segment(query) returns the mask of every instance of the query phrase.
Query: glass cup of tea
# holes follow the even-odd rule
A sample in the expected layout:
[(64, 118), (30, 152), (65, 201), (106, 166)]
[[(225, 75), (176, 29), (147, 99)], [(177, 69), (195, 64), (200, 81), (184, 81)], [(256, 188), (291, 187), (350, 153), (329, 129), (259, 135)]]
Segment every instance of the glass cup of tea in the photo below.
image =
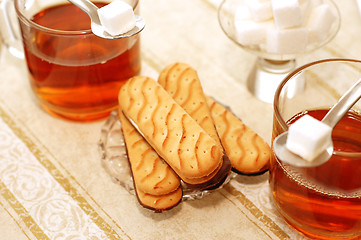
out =
[[(127, 79), (139, 73), (141, 68), (140, 43), (140, 34), (127, 38), (110, 40), (97, 37), (90, 31), (90, 19), (87, 15), (74, 5), (65, 0), (14, 0), (15, 8), (20, 27), (25, 59), (27, 64), (31, 88), (35, 94), (41, 106), (50, 113), (61, 118), (79, 121), (89, 121), (107, 117), (111, 111), (117, 108), (118, 102), (118, 92), (120, 88)], [(138, 0), (127, 0), (137, 14), (138, 8)], [(109, 4), (110, 0), (92, 1), (99, 7)], [(17, 32), (10, 27), (10, 32)], [(3, 0), (7, 3), (13, 0)]]
[[(269, 182), (275, 205), (279, 212), (289, 225), (304, 235), (313, 239), (361, 239), (361, 102), (357, 102), (354, 106), (333, 129), (332, 136), (334, 151), (330, 160), (321, 166), (315, 167), (295, 167), (283, 162), (274, 155), (271, 161)], [(326, 59), (307, 64), (293, 71), (282, 81), (275, 94), (274, 104), (273, 139), (280, 134), (288, 129), (289, 125), (302, 116), (308, 114), (320, 120), (339, 99), (361, 76), (361, 61), (349, 59)]]

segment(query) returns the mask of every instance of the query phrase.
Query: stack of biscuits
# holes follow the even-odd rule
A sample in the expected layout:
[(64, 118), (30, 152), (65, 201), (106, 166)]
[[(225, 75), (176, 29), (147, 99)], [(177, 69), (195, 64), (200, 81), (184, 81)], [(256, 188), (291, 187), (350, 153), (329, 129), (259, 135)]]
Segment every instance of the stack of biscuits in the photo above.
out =
[(137, 76), (130, 79), (124, 84), (119, 93), (119, 114), (136, 193), (139, 202), (142, 206), (158, 212), (169, 209), (177, 205), (181, 200), (183, 195), (181, 182), (190, 189), (200, 190), (217, 188), (227, 177), (231, 169), (237, 173), (253, 175), (267, 171), (270, 157), (270, 148), (260, 137), (223, 106), (204, 94), (198, 75), (195, 69), (184, 63), (176, 63), (166, 67), (160, 74), (158, 82), (148, 77), (142, 76)]

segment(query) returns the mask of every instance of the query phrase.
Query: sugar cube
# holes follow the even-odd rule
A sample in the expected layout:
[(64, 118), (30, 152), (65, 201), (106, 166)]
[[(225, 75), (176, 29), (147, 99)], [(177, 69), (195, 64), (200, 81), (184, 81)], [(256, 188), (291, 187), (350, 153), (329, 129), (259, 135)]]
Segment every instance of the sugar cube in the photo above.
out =
[(277, 27), (281, 29), (299, 26), (302, 24), (302, 18), (301, 9), (298, 0), (272, 0), (272, 4), (273, 16)]
[(309, 30), (310, 34), (310, 40), (308, 41), (312, 42), (321, 41), (328, 36), (328, 32), (329, 32), (333, 24), (336, 20), (336, 16), (332, 11), (332, 10), (329, 5), (325, 4), (322, 4), (312, 9), (311, 13), (308, 20), (307, 25), (306, 25)]
[(301, 28), (285, 29), (280, 30), (278, 29), (268, 29), (267, 34), (267, 50), (269, 53), (286, 54), (295, 54), (304, 52), (306, 48), (308, 40), (308, 30), (305, 28), (299, 27)]
[(99, 8), (98, 13), (100, 21), (106, 31), (113, 36), (121, 34), (129, 31), (134, 27), (136, 23), (134, 13), (132, 7), (128, 4), (120, 0), (113, 0), (111, 3), (103, 7)]
[(299, 5), (301, 10), (302, 24), (304, 24), (307, 20), (309, 16), (310, 15), (311, 9), (313, 5), (311, 1), (312, 0), (299, 0)]
[(237, 42), (243, 45), (251, 45), (264, 44), (266, 43), (267, 31), (268, 28), (272, 27), (273, 23), (272, 21), (260, 22), (255, 22), (251, 20), (240, 20), (242, 21), (237, 21), (235, 22), (236, 34), (236, 38)]
[(252, 17), (249, 9), (248, 6), (244, 5), (239, 5), (236, 10), (235, 13), (235, 18), (234, 16), (235, 21), (237, 21), (249, 19)]
[(256, 21), (263, 21), (271, 19), (273, 16), (271, 2), (269, 1), (254, 0), (248, 2), (248, 6), (252, 15), (253, 19)]
[[(313, 8), (318, 6), (324, 3), (324, 0), (303, 0), (304, 1), (310, 1), (311, 5)], [(299, 0), (301, 1), (303, 1), (301, 0)]]
[(320, 121), (308, 115), (305, 115), (289, 126), (288, 135), (286, 143), (286, 148), (290, 151), (300, 156), (304, 159), (308, 161), (312, 161), (316, 157), (325, 150), (330, 143), (331, 139), (332, 128)]

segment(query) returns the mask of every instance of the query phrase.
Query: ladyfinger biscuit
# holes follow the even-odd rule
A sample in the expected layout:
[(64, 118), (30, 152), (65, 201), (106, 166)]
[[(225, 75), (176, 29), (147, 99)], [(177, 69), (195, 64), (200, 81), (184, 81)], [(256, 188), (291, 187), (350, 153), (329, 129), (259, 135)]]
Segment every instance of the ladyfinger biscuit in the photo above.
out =
[(137, 76), (128, 80), (122, 87), (119, 93), (119, 107), (126, 117), (137, 127), (139, 131), (156, 152), (164, 159), (177, 174), (182, 179), (186, 182), (186, 179), (191, 179), (200, 184), (204, 182), (204, 178), (214, 172), (221, 162), (223, 157), (222, 151), (214, 140), (188, 115), (156, 81), (150, 78), (141, 76)]
[(192, 183), (192, 180), (189, 180), (189, 182), (185, 183), (185, 185), (187, 189), (200, 190), (205, 190), (203, 189), (209, 190), (217, 188), (222, 185), (227, 178), (228, 175), (231, 170), (232, 166), (230, 161), (227, 156), (224, 153), (223, 157), (223, 161), (219, 169), (218, 169), (211, 174), (212, 177), (207, 179), (207, 182), (202, 184)]
[(209, 108), (206, 102), (206, 98), (197, 73), (196, 70), (187, 64), (183, 63), (175, 63), (166, 67), (160, 74), (158, 80), (159, 83), (188, 114), (218, 143), (220, 147), (222, 147), (216, 130), (214, 124)]
[(119, 113), (124, 139), (126, 144), (127, 152), (134, 183), (139, 191), (153, 195), (163, 195), (175, 191), (180, 185), (180, 179), (170, 167), (166, 164), (126, 118), (121, 112)]
[(153, 210), (158, 213), (163, 211), (164, 210), (168, 210), (178, 205), (182, 199), (182, 197), (183, 193), (181, 188), (179, 187), (174, 191), (168, 194), (162, 195), (153, 195), (139, 191), (137, 188), (135, 188), (137, 197), (140, 204), (144, 207), (148, 209)]
[(220, 169), (222, 165), (222, 162), (220, 162), (220, 163), (216, 169), (211, 173), (208, 175), (204, 177), (198, 178), (186, 178), (185, 176), (184, 181), (187, 183), (192, 185), (196, 185), (197, 184), (201, 181), (203, 183), (207, 182), (213, 178), (217, 174)]
[(207, 97), (207, 102), (210, 107), (212, 116), (216, 124), (216, 128), (220, 137), (220, 139), (225, 151), (231, 162), (233, 169), (237, 172), (244, 174), (252, 174), (250, 175), (261, 173), (267, 170), (269, 166), (269, 162), (271, 154), (271, 150), (267, 143), (258, 135), (247, 127), (244, 123), (224, 107), (209, 97)]

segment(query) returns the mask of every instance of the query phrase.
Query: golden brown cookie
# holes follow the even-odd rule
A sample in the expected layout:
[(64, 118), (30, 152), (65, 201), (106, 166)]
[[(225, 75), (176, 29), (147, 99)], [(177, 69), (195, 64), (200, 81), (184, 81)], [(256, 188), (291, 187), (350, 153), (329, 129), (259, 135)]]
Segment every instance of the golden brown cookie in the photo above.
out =
[(182, 179), (186, 182), (191, 179), (193, 184), (201, 184), (207, 181), (207, 177), (217, 169), (223, 160), (223, 153), (216, 141), (209, 136), (196, 122), (193, 118), (188, 115), (156, 81), (150, 78), (141, 76), (137, 76), (130, 79), (124, 84), (119, 93), (119, 105), (125, 116), (134, 123), (147, 141), (153, 148), (171, 167), (177, 174)]
[(269, 146), (262, 138), (249, 128), (239, 119), (224, 107), (208, 97), (207, 102), (210, 107), (210, 110), (215, 123), (217, 131), (224, 149), (232, 164), (233, 169), (237, 172), (244, 174), (256, 174), (261, 173), (267, 170), (269, 166), (269, 162), (271, 154), (271, 150)]
[(153, 195), (139, 191), (136, 187), (136, 193), (138, 200), (143, 207), (153, 210), (156, 212), (161, 212), (164, 210), (168, 210), (176, 206), (182, 199), (182, 189), (179, 187), (174, 191), (168, 194), (162, 195)]
[(159, 83), (173, 98), (208, 134), (222, 147), (208, 106), (206, 100), (206, 98), (197, 73), (196, 70), (187, 64), (183, 63), (175, 63), (166, 67), (160, 74), (158, 80)]
[(159, 156), (142, 136), (138, 132), (125, 117), (121, 112), (119, 114), (124, 138), (126, 145), (129, 163), (130, 163), (134, 183), (139, 191), (153, 195), (163, 195), (175, 191), (180, 185), (180, 179), (175, 173)]

